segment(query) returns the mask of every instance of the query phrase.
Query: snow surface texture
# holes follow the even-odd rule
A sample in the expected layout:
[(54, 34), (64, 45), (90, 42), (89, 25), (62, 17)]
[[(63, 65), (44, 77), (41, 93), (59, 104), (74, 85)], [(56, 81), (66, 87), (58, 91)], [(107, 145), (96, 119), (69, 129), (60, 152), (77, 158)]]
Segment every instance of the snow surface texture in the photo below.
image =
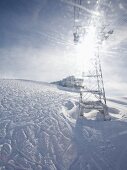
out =
[(86, 114), (87, 119), (85, 118), (78, 118), (78, 94), (73, 92), (68, 92), (58, 88), (54, 85), (43, 83), (21, 80), (0, 80), (0, 169), (3, 170), (73, 170), (127, 170), (127, 98), (116, 99), (108, 99), (108, 103), (110, 114), (112, 118), (112, 121), (103, 121), (98, 118), (98, 113), (92, 112), (88, 115)]

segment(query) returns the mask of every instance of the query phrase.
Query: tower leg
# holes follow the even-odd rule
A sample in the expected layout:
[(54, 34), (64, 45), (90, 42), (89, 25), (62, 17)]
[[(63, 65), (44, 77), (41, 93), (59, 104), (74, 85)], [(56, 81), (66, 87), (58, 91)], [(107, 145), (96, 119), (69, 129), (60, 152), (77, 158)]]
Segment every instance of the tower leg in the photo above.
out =
[(112, 119), (111, 118), (109, 114), (107, 105), (104, 104), (103, 106), (103, 110), (101, 111), (102, 115), (103, 113), (104, 121), (108, 121)]

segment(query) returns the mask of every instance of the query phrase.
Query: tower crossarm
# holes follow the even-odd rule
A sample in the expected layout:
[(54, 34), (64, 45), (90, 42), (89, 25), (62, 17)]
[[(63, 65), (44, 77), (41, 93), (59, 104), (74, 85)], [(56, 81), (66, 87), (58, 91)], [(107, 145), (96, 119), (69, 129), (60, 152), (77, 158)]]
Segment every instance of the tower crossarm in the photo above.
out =
[(101, 75), (97, 74), (99, 75), (86, 75), (82, 76), (85, 78), (90, 77), (101, 77)]
[(82, 92), (86, 93), (84, 92), (89, 93), (95, 94), (102, 95), (102, 91), (94, 90), (82, 90)]

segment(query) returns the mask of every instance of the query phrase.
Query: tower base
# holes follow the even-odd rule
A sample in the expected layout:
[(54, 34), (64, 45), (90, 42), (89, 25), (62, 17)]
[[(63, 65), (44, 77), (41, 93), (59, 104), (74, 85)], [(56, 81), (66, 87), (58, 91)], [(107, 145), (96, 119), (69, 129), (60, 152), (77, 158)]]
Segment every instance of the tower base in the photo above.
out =
[(109, 114), (107, 105), (104, 104), (97, 101), (98, 102), (88, 101), (90, 102), (86, 102), (82, 103), (84, 102), (79, 103), (79, 116), (81, 117), (85, 117), (85, 112), (88, 116), (88, 112), (89, 113), (94, 110), (98, 111), (102, 116), (102, 118), (104, 121), (108, 121), (112, 119), (111, 118)]

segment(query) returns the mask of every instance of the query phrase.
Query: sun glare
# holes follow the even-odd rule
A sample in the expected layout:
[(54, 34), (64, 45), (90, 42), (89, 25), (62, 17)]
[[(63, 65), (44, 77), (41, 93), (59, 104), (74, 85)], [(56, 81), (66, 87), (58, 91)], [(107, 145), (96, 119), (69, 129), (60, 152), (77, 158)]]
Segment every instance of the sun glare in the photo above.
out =
[(82, 67), (80, 68), (82, 71), (83, 72), (88, 72), (90, 67), (91, 61), (92, 60), (93, 60), (96, 54), (97, 48), (97, 38), (96, 27), (92, 26), (91, 25), (88, 29), (88, 31), (83, 39), (76, 47), (77, 55), (78, 55), (78, 59)]

